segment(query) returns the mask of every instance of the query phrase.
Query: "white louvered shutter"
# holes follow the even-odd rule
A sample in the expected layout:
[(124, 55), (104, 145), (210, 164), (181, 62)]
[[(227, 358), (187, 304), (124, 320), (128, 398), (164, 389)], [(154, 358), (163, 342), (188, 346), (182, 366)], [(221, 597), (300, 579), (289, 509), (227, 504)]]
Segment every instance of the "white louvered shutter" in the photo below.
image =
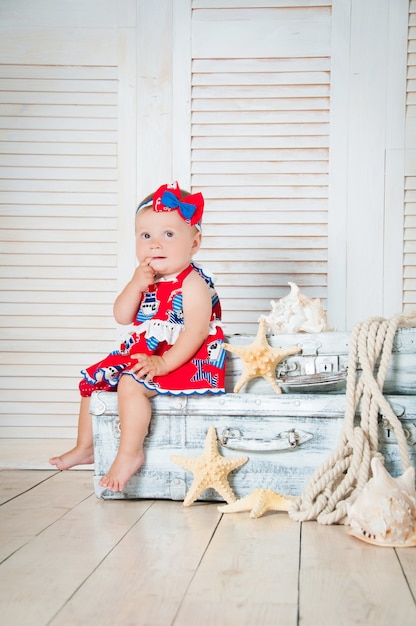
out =
[(192, 137), (191, 165), (192, 186), (204, 193), (207, 204), (204, 229), (204, 244), (198, 258), (214, 269), (221, 298), (227, 332), (255, 332), (259, 315), (270, 310), (270, 300), (280, 298), (289, 292), (288, 281), (296, 282), (305, 294), (327, 300), (327, 224), (330, 69), (330, 3), (280, 2), (230, 2), (194, 0), (192, 19)]
[[(17, 68), (5, 65), (0, 67), (0, 111), (2, 128), (0, 145), (1, 189), (1, 221), (3, 230), (2, 307), (3, 358), (9, 365), (1, 381), (3, 405), (10, 422), (2, 434), (19, 438), (19, 432), (35, 437), (68, 436), (78, 411), (77, 376), (84, 359), (89, 360), (93, 353), (102, 354), (106, 349), (106, 340), (115, 335), (110, 306), (116, 289), (117, 193), (117, 68), (102, 68), (26, 65)], [(30, 391), (22, 395), (22, 389), (29, 384)], [(56, 422), (57, 409), (60, 413), (58, 426)]]
[(126, 164), (129, 155), (125, 138), (129, 136), (135, 144), (132, 124), (122, 106), (134, 111), (125, 88), (127, 69), (118, 62), (135, 56), (119, 56), (119, 49), (127, 44), (117, 22), (127, 18), (116, 0), (57, 5), (49, 0), (41, 0), (37, 3), (27, 3), (17, 15), (11, 4), (0, 8), (0, 129), (1, 325), (1, 365), (0, 454), (3, 467), (48, 467), (48, 457), (66, 450), (76, 436), (79, 401), (78, 385), (80, 369), (98, 360), (114, 347), (117, 332), (112, 312), (113, 301), (119, 287), (120, 251), (127, 244), (122, 237), (125, 220), (120, 215), (120, 197), (124, 211), (134, 212), (135, 180), (129, 175), (130, 198), (126, 202), (124, 178), (130, 174), (129, 165), (120, 172), (120, 151)]

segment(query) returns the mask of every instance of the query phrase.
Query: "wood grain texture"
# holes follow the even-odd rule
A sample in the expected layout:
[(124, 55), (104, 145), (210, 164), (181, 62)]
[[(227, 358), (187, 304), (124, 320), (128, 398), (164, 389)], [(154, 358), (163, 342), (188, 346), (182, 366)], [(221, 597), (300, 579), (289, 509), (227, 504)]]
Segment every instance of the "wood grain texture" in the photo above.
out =
[[(105, 617), (105, 624), (169, 624), (173, 622), (182, 598), (185, 594), (216, 528), (220, 515), (213, 506), (197, 506), (186, 512), (180, 503), (157, 502), (151, 504), (144, 516), (137, 520), (128, 533), (112, 551), (98, 569), (88, 579), (76, 597), (68, 603), (52, 622), (53, 625), (96, 623), (97, 613)], [(140, 602), (133, 600), (138, 594)], [(113, 597), (116, 588), (117, 602)]]
[[(377, 624), (381, 626), (396, 624), (403, 626), (411, 626), (416, 618), (416, 609), (412, 595), (407, 584), (403, 584), (403, 576), (395, 549), (375, 548), (346, 535), (345, 526), (318, 526), (305, 523), (302, 527), (302, 558), (299, 583), (300, 587), (300, 623), (304, 626), (331, 626), (335, 623), (341, 625), (350, 626), (356, 624)], [(333, 612), (336, 606), (340, 607), (336, 619)]]
[[(7, 560), (13, 553), (17, 552), (34, 538), (41, 534), (52, 524), (61, 518), (64, 514), (90, 494), (90, 473), (78, 473), (74, 476), (68, 475), (62, 478), (56, 479), (60, 475), (55, 472), (49, 472), (49, 478), (45, 480), (45, 473), (41, 473), (39, 478), (33, 471), (33, 488), (27, 490), (27, 472), (20, 477), (13, 476), (20, 481), (22, 491), (20, 497), (5, 502), (2, 506), (0, 541), (0, 560)], [(3, 474), (5, 481), (12, 474)], [(48, 501), (51, 497), (54, 502), (52, 506)], [(13, 489), (16, 491), (16, 484)]]
[(3, 491), (14, 494), (14, 499), (0, 506), (0, 523), (3, 553), (9, 556), (0, 563), (0, 601), (2, 622), (8, 626), (46, 626), (115, 626), (145, 624), (149, 626), (230, 626), (240, 625), (331, 626), (335, 624), (377, 626), (396, 624), (413, 626), (416, 619), (414, 549), (396, 549), (372, 547), (349, 536), (344, 526), (321, 526), (315, 522), (296, 523), (284, 513), (270, 512), (258, 519), (250, 519), (247, 512), (221, 515), (216, 504), (196, 503), (187, 509), (177, 502), (152, 500), (105, 502), (95, 499), (91, 472), (7, 472), (0, 473)]

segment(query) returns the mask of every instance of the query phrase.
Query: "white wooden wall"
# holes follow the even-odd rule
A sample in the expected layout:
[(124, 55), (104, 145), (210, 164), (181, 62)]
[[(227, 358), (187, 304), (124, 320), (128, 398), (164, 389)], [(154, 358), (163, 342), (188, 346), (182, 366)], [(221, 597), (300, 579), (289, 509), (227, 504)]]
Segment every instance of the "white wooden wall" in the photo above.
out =
[(416, 310), (416, 1), (412, 0), (410, 4), (409, 19), (409, 30), (407, 76), (406, 134), (405, 151), (405, 205), (404, 228), (404, 281), (403, 292), (404, 312), (409, 313)]
[[(0, 466), (47, 467), (47, 457), (68, 447), (76, 432), (79, 370), (112, 348), (118, 334), (111, 314), (114, 297), (134, 269), (133, 213), (137, 201), (162, 182), (177, 179), (183, 187), (202, 190), (206, 198), (204, 245), (197, 258), (216, 274), (227, 332), (255, 332), (259, 315), (270, 310), (270, 301), (288, 293), (287, 281), (296, 281), (306, 294), (323, 299), (331, 325), (343, 331), (371, 315), (389, 315), (416, 307), (416, 279), (414, 77), (414, 1), (397, 0), (157, 0), (0, 0), (0, 151), (1, 289), (1, 359)], [(406, 105), (406, 59), (409, 73)]]
[(192, 185), (202, 190), (209, 206), (205, 223), (205, 244), (200, 254), (201, 261), (214, 264), (222, 299), (225, 322), (240, 332), (255, 328), (260, 314), (270, 310), (270, 301), (289, 293), (288, 281), (296, 282), (308, 296), (321, 297), (326, 308), (328, 267), (327, 262), (331, 19), (331, 2), (289, 3), (285, 2), (251, 3), (194, 0), (192, 26), (192, 142), (191, 163)]
[[(346, 124), (344, 154), (346, 158), (343, 221), (345, 228), (345, 248), (344, 265), (346, 288), (340, 302), (345, 313), (345, 326), (348, 330), (357, 322), (374, 315), (390, 316), (402, 310), (404, 134), (406, 62), (408, 8), (408, 0), (365, 0), (352, 0), (350, 18), (350, 47), (347, 90), (342, 90), (346, 99), (346, 119), (338, 119), (339, 124)], [(332, 283), (342, 276), (330, 270)], [(335, 202), (340, 201), (340, 188), (335, 191)], [(337, 247), (336, 238), (330, 236), (331, 245)], [(340, 254), (340, 250), (333, 249), (333, 254)], [(337, 296), (341, 295), (338, 287)]]
[(50, 0), (1, 0), (0, 5), (0, 161), (1, 165), (0, 212), (2, 231), (1, 382), (0, 457), (6, 465), (46, 466), (50, 454), (66, 449), (76, 432), (79, 397), (77, 389), (80, 367), (96, 360), (113, 346), (116, 333), (112, 313), (112, 304), (119, 285), (119, 277), (134, 260), (133, 243), (129, 254), (125, 254), (126, 232), (132, 232), (126, 209), (133, 213), (136, 200), (136, 57), (135, 5), (133, 1), (96, 0), (67, 2)]

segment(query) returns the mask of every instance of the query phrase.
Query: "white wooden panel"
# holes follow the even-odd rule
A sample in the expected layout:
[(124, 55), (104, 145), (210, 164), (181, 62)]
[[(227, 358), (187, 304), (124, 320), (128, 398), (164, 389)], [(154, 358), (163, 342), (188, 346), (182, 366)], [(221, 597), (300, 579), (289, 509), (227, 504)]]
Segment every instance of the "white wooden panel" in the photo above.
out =
[[(362, 3), (353, 0), (351, 56), (351, 78), (349, 130), (349, 196), (347, 230), (348, 234), (347, 247), (348, 268), (347, 275), (346, 323), (349, 330), (360, 320), (380, 314), (382, 310), (383, 254), (383, 215), (379, 208), (384, 205), (385, 126), (386, 104), (381, 95), (386, 90), (385, 77), (386, 73), (387, 49), (385, 44), (388, 17), (387, 4), (373, 1)], [(361, 279), (364, 270), (366, 274), (366, 282)]]
[[(53, 168), (68, 168), (79, 167), (79, 175), (85, 176), (85, 167), (87, 173), (90, 168), (95, 166), (101, 168), (96, 172), (102, 172), (102, 170), (114, 170), (117, 164), (117, 160), (115, 156), (97, 155), (91, 156), (58, 154), (19, 154), (21, 153), (10, 154), (5, 150), (0, 155), (0, 166), (15, 167), (47, 167), (49, 172)], [(54, 171), (50, 173), (53, 175)], [(4, 150), (4, 144), (2, 146)]]
[[(65, 104), (57, 105), (37, 104), (35, 105), (31, 104), (30, 111), (31, 117), (45, 117), (53, 119), (55, 117), (81, 118), (80, 123), (83, 123), (82, 118), (89, 117), (93, 114), (94, 118), (107, 118), (107, 123), (110, 124), (112, 120), (117, 118), (117, 109), (115, 105), (104, 105), (96, 104), (93, 111), (90, 106), (85, 105), (63, 105)], [(5, 115), (13, 116), (20, 115), (21, 111), (21, 104), (11, 103), (2, 103), (0, 106), (0, 116), (7, 116)], [(22, 117), (19, 117), (19, 123), (21, 123)]]
[[(54, 329), (59, 329), (61, 332), (64, 325), (65, 329), (74, 328), (78, 330), (77, 325), (81, 324), (84, 329), (88, 330), (96, 329), (98, 332), (109, 329), (113, 332), (113, 325), (109, 323), (108, 318), (100, 315), (93, 319), (89, 316), (80, 314), (75, 318), (61, 311), (60, 317), (56, 317), (51, 315), (42, 315), (37, 317), (32, 314), (32, 324), (31, 331), (34, 331), (37, 337), (41, 339), (43, 334), (43, 336), (52, 338), (52, 332), (49, 336), (45, 330)], [(10, 333), (14, 335), (15, 327), (27, 322), (27, 316), (23, 315), (15, 315), (9, 317), (5, 315), (2, 320), (4, 329), (13, 329)], [(61, 338), (64, 339), (64, 332)], [(21, 366), (24, 368), (26, 364)], [(6, 332), (3, 334), (6, 336)]]
[[(193, 0), (193, 8), (244, 8), (275, 7), (273, 8), (282, 7), (308, 7), (317, 5), (316, 0)], [(331, 6), (331, 0), (321, 0), (318, 6)]]
[[(278, 164), (279, 167), (290, 167), (290, 162), (295, 161), (301, 164), (305, 162), (318, 161), (326, 161), (329, 152), (325, 149), (313, 148), (307, 150), (306, 156), (303, 150), (294, 148), (282, 149), (267, 148), (265, 149), (256, 149), (255, 155), (257, 159), (254, 163), (262, 163), (266, 168), (273, 164)], [(197, 167), (199, 161), (206, 163), (208, 168), (210, 161), (226, 163), (228, 161), (239, 162), (252, 161), (253, 157), (250, 152), (215, 149), (217, 150), (200, 150), (194, 147), (192, 153), (194, 166)]]
[(67, 192), (75, 192), (79, 195), (83, 192), (92, 193), (98, 189), (98, 182), (100, 191), (103, 195), (107, 192), (113, 192), (114, 195), (109, 197), (111, 203), (116, 199), (117, 185), (116, 181), (111, 180), (91, 181), (90, 180), (84, 181), (74, 179), (70, 180), (63, 179), (59, 180), (53, 180), (49, 179), (45, 180), (26, 180), (23, 176), (19, 181), (17, 175), (15, 179), (0, 180), (0, 192), (42, 192), (54, 192), (58, 193)]
[[(102, 268), (114, 268), (116, 265), (116, 259), (111, 255), (98, 255), (86, 254), (81, 256), (80, 254), (56, 255), (51, 256), (46, 254), (41, 254), (37, 255), (35, 260), (31, 255), (27, 255), (23, 254), (3, 254), (2, 263), (6, 267), (12, 267), (16, 268), (20, 266), (29, 267), (33, 262), (33, 267), (43, 267), (58, 268), (56, 271), (61, 267), (69, 268), (74, 274), (78, 274), (82, 268), (89, 267), (92, 276), (94, 276), (94, 269), (98, 267), (97, 272), (102, 270)], [(111, 270), (107, 269), (107, 270), (111, 275)]]
[[(302, 199), (274, 198), (264, 198), (262, 203), (263, 211), (259, 217), (260, 221), (264, 219), (274, 221), (275, 217), (269, 214), (277, 213), (283, 222), (290, 222), (290, 217), (293, 212), (304, 211), (310, 213), (321, 210), (325, 212), (326, 206), (318, 199), (312, 199), (305, 203)], [(234, 221), (238, 223), (238, 213), (253, 213), (252, 200), (250, 197), (238, 198), (217, 198), (213, 195), (210, 199), (210, 206), (212, 206), (212, 213), (207, 213), (206, 218), (207, 222), (215, 223), (211, 217), (215, 214), (221, 213), (220, 222), (226, 222), (227, 218), (223, 211), (229, 211), (230, 224)], [(253, 217), (249, 215), (244, 217), (245, 220), (252, 221)], [(214, 194), (214, 190), (209, 190)]]
[(305, 124), (300, 121), (294, 124), (270, 123), (265, 122), (258, 126), (254, 120), (250, 125), (250, 121), (246, 124), (241, 124), (233, 123), (231, 130), (226, 120), (218, 119), (217, 124), (213, 123), (198, 124), (194, 122), (193, 130), (200, 138), (206, 135), (210, 136), (214, 135), (218, 137), (229, 135), (230, 131), (245, 137), (250, 136), (260, 137), (265, 136), (269, 137), (275, 134), (281, 137), (288, 136), (292, 137), (296, 133), (303, 136), (309, 136), (324, 135), (328, 134), (329, 130), (328, 124)]
[(43, 79), (37, 75), (36, 66), (28, 66), (26, 69), (26, 75), (21, 78), (10, 78), (6, 77), (2, 78), (2, 89), (6, 91), (23, 91), (27, 93), (34, 91), (47, 93), (52, 91), (61, 93), (64, 92), (87, 92), (114, 93), (117, 88), (117, 81), (112, 79), (103, 80), (95, 79), (91, 76), (89, 81), (72, 79), (65, 76), (60, 77), (56, 76), (51, 79)]
[[(27, 235), (27, 229), (30, 228), (30, 243), (38, 242), (41, 244), (49, 242), (68, 242), (73, 245), (84, 242), (92, 243), (96, 242), (105, 243), (109, 243), (114, 242), (114, 232), (103, 230), (99, 230), (90, 232), (81, 230), (65, 230), (65, 227), (55, 230), (51, 229), (47, 230), (38, 230), (36, 220), (26, 219), (26, 229), (22, 227), (20, 230), (15, 230), (6, 228), (3, 234), (3, 238), (5, 242), (10, 241), (15, 242), (20, 240), (24, 242)], [(6, 217), (3, 221), (7, 224)], [(39, 249), (40, 253), (43, 250)]]
[(249, 140), (239, 136), (224, 136), (212, 137), (206, 136), (194, 137), (192, 143), (192, 149), (233, 149), (238, 150), (246, 148), (248, 142), (251, 149), (259, 149), (319, 148), (328, 146), (328, 138), (326, 137), (299, 135), (301, 136), (287, 136), (289, 135), (263, 137), (258, 135), (252, 136)]
[[(76, 293), (78, 289), (81, 292), (87, 292), (91, 294), (97, 292), (110, 291), (112, 286), (114, 285), (114, 281), (108, 280), (97, 281), (92, 279), (87, 280), (74, 280), (68, 279), (64, 281), (61, 279), (28, 279), (24, 278), (20, 279), (0, 279), (0, 287), (4, 294), (5, 301), (10, 297), (9, 303), (14, 300), (18, 291), (27, 292), (27, 298), (28, 302), (34, 293), (53, 291), (55, 293), (59, 291), (67, 295), (68, 300), (71, 293)], [(46, 296), (45, 301), (49, 302), (49, 296)]]
[[(57, 242), (53, 241), (49, 242), (41, 241), (42, 242), (22, 241), (12, 241), (10, 242), (5, 242), (2, 246), (5, 252), (18, 254), (19, 253), (39, 254), (37, 253), (56, 254), (62, 253), (69, 254), (74, 251), (74, 243), (62, 241)], [(101, 254), (103, 250), (103, 241), (91, 242), (92, 235), (89, 241), (77, 241), (76, 247), (79, 254)], [(110, 244), (107, 242), (105, 247), (110, 255), (115, 255), (117, 251), (117, 247), (115, 243)]]
[[(285, 87), (292, 85), (320, 85), (322, 90), (326, 89), (322, 84), (326, 85), (328, 76), (326, 72), (313, 71), (309, 66), (309, 71), (305, 71), (305, 68), (300, 66), (300, 71), (292, 72), (286, 68), (279, 71), (268, 71), (269, 67), (264, 68), (258, 65), (259, 71), (253, 74), (248, 67), (246, 73), (240, 70), (239, 72), (233, 71), (227, 72), (223, 70), (217, 75), (213, 75), (197, 71), (198, 64), (194, 64), (194, 71), (193, 84), (202, 86), (211, 85), (219, 86), (224, 85), (228, 86), (235, 85), (239, 86), (252, 85), (266, 86), (275, 85), (281, 85)], [(200, 63), (202, 71), (205, 67)]]
[(347, 215), (348, 183), (347, 179), (348, 157), (348, 112), (349, 84), (345, 77), (349, 75), (350, 54), (351, 2), (335, 2), (332, 11), (331, 34), (331, 69), (330, 146), (328, 202), (328, 315), (332, 326), (343, 330), (346, 326), (346, 294), (347, 256)]
[[(96, 130), (100, 131), (115, 131), (117, 128), (117, 120), (105, 118), (97, 119), (81, 119), (74, 120), (70, 118), (64, 118), (63, 116), (59, 118), (48, 117), (44, 119), (36, 121), (36, 130), (40, 130), (45, 131), (54, 130), (87, 131), (86, 139), (88, 140), (88, 132)], [(29, 130), (33, 130), (33, 120), (23, 117), (11, 117), (3, 114), (2, 121), (4, 130), (12, 131)], [(2, 85), (5, 90), (8, 86)], [(114, 135), (109, 135), (110, 139)]]
[[(0, 21), (0, 57), (4, 63), (10, 63), (29, 64), (33, 62), (41, 64), (58, 64), (81, 65), (85, 64), (92, 65), (112, 65), (117, 53), (117, 40), (113, 29), (71, 28), (50, 29), (43, 27), (34, 30), (29, 27), (19, 29), (17, 24), (13, 29), (5, 26)], [(59, 12), (59, 5), (55, 2), (55, 13)]]
[[(256, 70), (261, 73), (270, 72), (301, 72), (310, 71), (319, 72), (328, 70), (331, 64), (329, 57), (290, 57), (284, 56), (281, 58), (235, 58), (210, 59), (210, 65), (213, 71), (222, 72), (252, 72)], [(192, 63), (193, 71), (198, 74), (202, 72), (206, 66), (205, 59), (193, 58)], [(315, 0), (311, 0), (311, 4), (316, 4)], [(278, 4), (276, 1), (275, 8)], [(329, 1), (328, 5), (332, 4)]]
[[(168, 0), (158, 0), (157, 9), (155, 4), (141, 0), (138, 4), (137, 22), (140, 26), (140, 32), (137, 39), (137, 91), (140, 96), (137, 102), (137, 129), (138, 133), (137, 158), (138, 202), (164, 182), (172, 180), (172, 84), (173, 58), (169, 52), (172, 48), (172, 2)], [(184, 100), (188, 94), (183, 94)]]
[[(281, 160), (277, 161), (269, 161), (263, 162), (259, 161), (235, 160), (231, 160), (232, 155), (227, 153), (228, 160), (222, 161), (222, 172), (228, 174), (247, 174), (249, 173), (261, 175), (267, 174), (300, 173), (314, 173), (327, 172), (327, 161), (310, 160), (296, 161), (294, 159), (286, 161)], [(194, 174), (202, 173), (215, 174), (218, 168), (216, 164), (201, 158), (201, 154), (194, 150), (195, 158), (193, 165), (193, 170)], [(238, 155), (234, 155), (236, 160)], [(304, 152), (301, 156), (305, 157)]]
[[(403, 311), (408, 314), (415, 314), (416, 310), (416, 231), (415, 227), (416, 205), (416, 152), (415, 148), (416, 126), (415, 108), (413, 105), (416, 101), (416, 85), (413, 79), (416, 74), (416, 54), (408, 54), (407, 67), (408, 79), (407, 84), (406, 133), (405, 142), (406, 149), (404, 159), (405, 178), (404, 215), (403, 260)], [(416, 21), (416, 2), (412, 0), (409, 7), (409, 36), (408, 49), (410, 53), (415, 50), (416, 33), (414, 28)]]
[[(83, 358), (84, 349), (80, 355), (80, 341), (68, 341), (60, 343), (51, 341), (49, 345), (45, 345), (45, 340), (29, 339), (24, 341), (24, 349), (25, 353), (37, 353), (42, 354), (51, 351), (56, 355), (65, 355), (69, 352), (79, 355), (78, 362), (81, 362), (81, 367), (90, 364), (91, 357), (99, 356), (108, 352), (114, 347), (114, 342), (112, 339), (107, 341), (103, 340), (89, 341), (87, 359)], [(15, 339), (1, 341), (5, 351), (13, 353), (16, 349)], [(56, 363), (60, 362), (61, 356), (55, 356), (54, 361)], [(85, 340), (86, 334), (80, 338)], [(20, 352), (19, 362), (22, 361)], [(55, 404), (55, 412), (56, 410), (56, 402)], [(97, 357), (95, 360), (99, 360)]]
[(287, 7), (278, 8), (241, 8), (214, 10), (216, 9), (194, 9), (193, 14), (193, 56), (197, 58), (230, 58), (287, 57), (328, 56), (330, 49), (330, 12), (329, 7), (314, 6), (312, 10)]
[[(0, 263), (2, 345), (0, 353), (2, 409), (0, 416), (0, 436), (19, 440), (75, 437), (79, 399), (78, 386), (79, 370), (115, 347), (117, 336), (112, 307), (119, 280), (120, 235), (124, 236), (124, 213), (132, 220), (137, 198), (135, 183), (136, 170), (135, 101), (135, 0), (59, 3), (42, 0), (35, 4), (18, 0), (2, 3), (0, 9), (0, 219), (3, 254)], [(118, 23), (129, 27), (118, 28)]]
[[(70, 79), (79, 80), (83, 79), (100, 80), (104, 79), (108, 80), (112, 79), (116, 80), (120, 69), (116, 66), (97, 66), (81, 65), (77, 66), (41, 65), (34, 64), (33, 67), (29, 68), (30, 78), (45, 79), (57, 79), (61, 81)], [(0, 72), (2, 77), (16, 80), (21, 79), (25, 79), (28, 75), (28, 68), (24, 66), (4, 65), (0, 65)]]
[(67, 166), (59, 168), (53, 162), (54, 156), (50, 155), (51, 165), (45, 168), (41, 167), (36, 163), (32, 163), (32, 166), (26, 167), (22, 166), (18, 167), (8, 164), (5, 166), (0, 166), (0, 176), (9, 180), (26, 180), (33, 176), (33, 166), (36, 166), (36, 173), (40, 179), (46, 179), (64, 181), (76, 181), (78, 184), (81, 180), (86, 181), (101, 181), (104, 185), (109, 181), (117, 181), (117, 170), (113, 167), (106, 171), (106, 168), (90, 167), (71, 167)]
[[(256, 247), (250, 251), (250, 259), (259, 263), (264, 262), (276, 262), (276, 264), (285, 261), (290, 262), (294, 268), (296, 265), (295, 256), (298, 263), (303, 260), (304, 264), (304, 271), (306, 271), (308, 265), (308, 261), (318, 260), (323, 261), (327, 258), (326, 250), (312, 249), (307, 248), (303, 249), (296, 249), (289, 246), (285, 249), (281, 249), (277, 251), (273, 248), (260, 250)], [(196, 258), (207, 261), (214, 260), (222, 260), (235, 262), (235, 271), (240, 270), (246, 277), (246, 285), (247, 283), (247, 273), (243, 271), (247, 266), (247, 257), (246, 250), (240, 246), (236, 245), (234, 249), (229, 249), (225, 250), (219, 255), (217, 249), (205, 249)], [(238, 261), (243, 262), (238, 265)]]
[[(68, 92), (65, 99), (65, 106), (77, 104), (83, 106), (95, 104), (108, 106), (116, 104), (117, 100), (116, 94), (110, 92), (106, 93), (82, 92)], [(37, 93), (33, 92), (19, 92), (19, 104), (22, 106), (28, 104), (45, 104), (45, 97), (43, 93)], [(47, 104), (59, 106), (62, 104), (62, 98), (58, 92), (49, 92), (47, 98)], [(17, 100), (14, 92), (2, 92), (0, 98), (1, 103), (13, 103)]]
[[(66, 372), (69, 366), (71, 369), (71, 374), (78, 382), (79, 374), (80, 364), (89, 363), (94, 356), (94, 352), (85, 352), (85, 346), (79, 346), (78, 343), (74, 352), (68, 351), (65, 355), (65, 364), (62, 372)], [(43, 367), (56, 367), (56, 356), (48, 353), (38, 352), (39, 353), (33, 352), (25, 352), (25, 363), (31, 367), (34, 372), (41, 372)], [(0, 355), (0, 363), (3, 365), (11, 365), (20, 368), (22, 362), (21, 353), (17, 354), (13, 349), (10, 352), (2, 351)], [(15, 410), (18, 410), (18, 403), (15, 403)], [(61, 410), (65, 410), (64, 406)], [(53, 405), (50, 405), (52, 410)]]
[(387, 75), (388, 86), (387, 93), (386, 122), (385, 192), (384, 239), (384, 292), (383, 315), (389, 317), (402, 310), (403, 306), (402, 284), (403, 280), (403, 242), (404, 204), (405, 138), (405, 127), (402, 121), (405, 117), (406, 83), (407, 29), (408, 23), (407, 0), (396, 2), (390, 1), (389, 6), (388, 56)]
[[(257, 86), (256, 97), (261, 98), (270, 98), (289, 97), (293, 96), (296, 97), (315, 97), (322, 98), (329, 94), (329, 85), (277, 85), (270, 84)], [(220, 85), (213, 86), (211, 90), (211, 97), (220, 98), (239, 98), (249, 97), (252, 92), (249, 85), (238, 86)], [(207, 89), (196, 84), (193, 89), (193, 97), (198, 98), (206, 97)]]
[[(86, 342), (86, 349), (89, 345), (89, 341), (94, 346), (94, 340), (98, 341), (101, 337), (110, 336), (108, 324), (97, 324), (96, 327), (87, 327), (83, 328), (64, 326), (66, 316), (62, 316), (61, 321), (61, 327), (57, 328), (52, 326), (44, 328), (35, 324), (29, 329), (24, 327), (17, 327), (10, 328), (5, 326), (2, 331), (4, 346), (8, 345), (17, 351), (24, 353), (26, 349), (26, 342), (31, 341), (34, 336), (38, 342), (44, 341), (46, 345), (45, 350), (52, 350), (51, 344), (56, 343), (56, 352), (63, 351), (65, 354), (67, 341), (82, 342)], [(103, 338), (103, 345), (105, 340)], [(22, 359), (24, 363), (24, 357)]]
[(172, 180), (178, 180), (183, 189), (190, 189), (191, 183), (190, 149), (191, 139), (191, 76), (192, 72), (191, 35), (191, 0), (176, 0), (172, 5), (172, 44), (173, 48), (172, 65)]
[[(325, 109), (327, 105), (327, 99), (318, 97), (310, 98), (304, 97), (298, 100), (282, 97), (270, 98), (266, 99), (258, 98), (255, 93), (252, 98), (247, 98), (241, 97), (228, 100), (224, 98), (193, 98), (193, 111), (229, 111), (233, 112), (246, 111), (259, 111), (267, 113), (269, 111), (281, 111), (283, 112), (295, 110), (302, 111), (306, 110), (308, 111)], [(206, 95), (206, 91), (201, 91), (201, 96)], [(252, 71), (256, 71), (253, 66)]]
[[(275, 244), (280, 244), (284, 246), (287, 237), (298, 237), (307, 234), (311, 237), (317, 237), (321, 236), (322, 228), (320, 223), (311, 224), (307, 224), (303, 221), (299, 223), (282, 224), (278, 222), (277, 231), (276, 235), (273, 234), (273, 241), (275, 236), (281, 237), (281, 241), (276, 241)], [(252, 236), (259, 237), (270, 237), (272, 233), (271, 224), (267, 222), (266, 223), (258, 222), (254, 223), (249, 220), (250, 228), (250, 238), (249, 247), (257, 247), (255, 242), (253, 245)], [(204, 238), (207, 244), (214, 245), (216, 236), (218, 237), (218, 229), (214, 226), (210, 227), (206, 225), (204, 227)], [(236, 224), (223, 224), (222, 229), (221, 236), (231, 240), (235, 234)], [(286, 242), (292, 247), (292, 242)], [(240, 224), (244, 221), (240, 219)], [(306, 241), (303, 243), (311, 243)]]
[(351, 18), (351, 54), (348, 120), (348, 170), (347, 259), (346, 326), (350, 329), (360, 320), (379, 314), (389, 314), (402, 308), (397, 286), (401, 282), (400, 253), (400, 226), (402, 182), (401, 166), (394, 149), (403, 149), (403, 136), (400, 132), (403, 122), (403, 106), (404, 76), (403, 69), (406, 34), (405, 21), (407, 9), (406, 2), (378, 2), (374, 1), (363, 3), (353, 0)]
[[(117, 147), (116, 143), (77, 144), (61, 142), (56, 142), (53, 147), (54, 153), (59, 159), (62, 156), (84, 156), (101, 157), (105, 156), (116, 155), (117, 151)], [(50, 156), (50, 145), (46, 142), (37, 143), (27, 142), (17, 143), (12, 141), (6, 142), (0, 142), (0, 146), (3, 154), (16, 154), (14, 155), (26, 154), (45, 155)]]
[(278, 230), (274, 234), (270, 229), (267, 237), (263, 235), (258, 235), (250, 224), (250, 233), (245, 237), (241, 235), (237, 237), (206, 237), (206, 248), (216, 248), (225, 247), (227, 242), (230, 250), (234, 248), (242, 250), (246, 253), (251, 250), (250, 257), (254, 258), (257, 256), (261, 258), (265, 250), (269, 249), (273, 251), (275, 248), (282, 250), (286, 248), (294, 252), (297, 247), (303, 246), (307, 250), (313, 249), (326, 248), (326, 237), (306, 237), (303, 232), (301, 243), (298, 237), (283, 237), (278, 236)]
[[(203, 191), (206, 201), (206, 210), (203, 246), (197, 258), (214, 270), (224, 313), (223, 317), (228, 332), (254, 332), (260, 313), (270, 310), (270, 300), (283, 296), (288, 291), (287, 282), (297, 280), (304, 292), (313, 295), (314, 286), (318, 284), (319, 297), (326, 298), (327, 212), (330, 64), (328, 58), (317, 57), (311, 44), (306, 55), (301, 46), (296, 53), (289, 50), (282, 54), (275, 48), (268, 58), (262, 58), (261, 43), (251, 59), (239, 49), (239, 37), (247, 36), (246, 27), (253, 32), (264, 27), (264, 19), (271, 20), (270, 29), (281, 18), (280, 27), (288, 34), (290, 18), (305, 20), (306, 14), (288, 9), (265, 11), (261, 8), (247, 12), (236, 9), (193, 13), (192, 132), (192, 187)], [(208, 41), (212, 24), (229, 33), (228, 51), (220, 60), (216, 43)], [(311, 264), (319, 258), (323, 278), (310, 281)], [(205, 43), (198, 42), (199, 19), (207, 26)], [(322, 19), (322, 10), (315, 7), (308, 17)], [(320, 216), (312, 226), (306, 216), (309, 211)], [(241, 32), (233, 28), (241, 18)]]
[(220, 118), (217, 112), (207, 111), (197, 112), (196, 110), (192, 117), (193, 124), (201, 124), (214, 123), (220, 119), (221, 123), (246, 124), (258, 124), (260, 129), (260, 125), (280, 124), (284, 125), (308, 123), (314, 128), (312, 125), (329, 122), (329, 112), (320, 110), (312, 113), (308, 111), (294, 111), (290, 110), (274, 111), (246, 111), (248, 110), (238, 111), (222, 112)]
[(100, 131), (92, 130), (85, 131), (79, 130), (67, 130), (63, 129), (53, 130), (33, 128), (35, 129), (7, 129), (1, 130), (0, 137), (0, 141), (25, 141), (40, 142), (44, 141), (48, 143), (72, 142), (74, 143), (86, 141), (91, 143), (108, 142), (117, 142), (117, 133), (114, 131), (108, 131), (103, 135)]
[(98, 27), (103, 28), (112, 28), (117, 22), (117, 4), (112, 0), (90, 0), (86, 3), (82, 0), (72, 0), (68, 2), (53, 0), (37, 0), (33, 2), (29, 0), (2, 0), (0, 10), (1, 23), (6, 27), (11, 28), (18, 26), (33, 28), (42, 27), (53, 29), (62, 29), (63, 25), (73, 28), (79, 26), (90, 28)]

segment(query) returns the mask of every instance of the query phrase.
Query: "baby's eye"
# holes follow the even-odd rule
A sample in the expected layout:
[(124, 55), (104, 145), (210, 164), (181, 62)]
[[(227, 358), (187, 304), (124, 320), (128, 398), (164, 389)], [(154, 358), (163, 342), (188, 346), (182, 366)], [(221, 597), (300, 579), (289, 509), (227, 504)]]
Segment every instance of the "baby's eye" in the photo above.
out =
[(174, 233), (171, 231), (166, 231), (165, 236), (168, 238), (170, 238), (174, 236)]
[(148, 233), (143, 233), (142, 236), (142, 238), (147, 239), (151, 238), (150, 237), (150, 234)]

